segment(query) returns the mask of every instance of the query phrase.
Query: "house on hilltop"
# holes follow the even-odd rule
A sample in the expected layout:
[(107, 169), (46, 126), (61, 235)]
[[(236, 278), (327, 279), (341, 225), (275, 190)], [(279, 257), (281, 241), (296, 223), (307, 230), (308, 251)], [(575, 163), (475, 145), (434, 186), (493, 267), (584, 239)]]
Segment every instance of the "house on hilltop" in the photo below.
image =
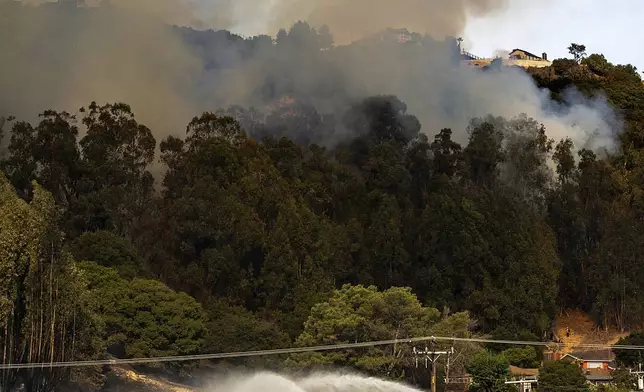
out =
[(527, 51), (522, 49), (514, 49), (508, 54), (509, 59), (514, 60), (524, 60), (543, 61), (547, 61), (547, 54), (543, 52), (542, 56), (538, 56)]
[(537, 68), (550, 66), (551, 64), (547, 57), (547, 53), (543, 53), (542, 56), (538, 56), (532, 53), (522, 49), (513, 49), (509, 54), (507, 59), (503, 60), (504, 64), (508, 66), (520, 66), (525, 68), (532, 67), (537, 67)]
[(547, 58), (547, 54), (543, 52), (542, 56), (538, 56), (526, 50), (520, 49), (513, 49), (509, 54), (507, 58), (480, 58), (462, 50), (462, 60), (466, 65), (478, 68), (482, 68), (490, 66), (495, 60), (501, 62), (506, 66), (517, 66), (525, 68), (533, 67), (537, 67), (537, 68), (550, 66), (551, 62)]

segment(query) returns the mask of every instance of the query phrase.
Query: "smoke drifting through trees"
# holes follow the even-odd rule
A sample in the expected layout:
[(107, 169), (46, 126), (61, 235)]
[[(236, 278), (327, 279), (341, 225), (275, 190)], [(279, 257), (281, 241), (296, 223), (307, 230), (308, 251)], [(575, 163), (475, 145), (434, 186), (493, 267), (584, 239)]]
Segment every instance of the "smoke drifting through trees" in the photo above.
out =
[[(530, 77), (520, 70), (506, 69), (483, 72), (458, 66), (455, 42), (421, 37), (424, 45), (375, 44), (355, 44), (319, 52), (320, 41), (300, 25), (292, 30), (290, 43), (273, 46), (264, 38), (241, 44), (231, 36), (229, 43), (211, 48), (207, 45), (189, 45), (186, 36), (203, 41), (211, 33), (190, 31), (183, 36), (165, 23), (202, 26), (231, 26), (241, 17), (238, 11), (250, 12), (248, 19), (254, 18), (250, 1), (233, 8), (230, 2), (220, 1), (221, 12), (216, 20), (198, 22), (190, 2), (168, 1), (159, 6), (147, 1), (128, 2), (114, 1), (112, 5), (88, 8), (55, 4), (33, 8), (10, 2), (1, 3), (0, 49), (5, 55), (0, 67), (0, 112), (28, 119), (45, 108), (73, 111), (92, 100), (103, 102), (123, 101), (131, 105), (139, 120), (154, 130), (157, 141), (169, 134), (182, 134), (189, 119), (201, 112), (235, 104), (263, 108), (269, 103), (286, 95), (309, 101), (319, 112), (338, 117), (337, 108), (368, 95), (394, 94), (409, 105), (409, 112), (418, 116), (426, 133), (433, 134), (443, 127), (452, 127), (455, 141), (466, 142), (466, 128), (470, 118), (490, 114), (512, 117), (524, 113), (544, 123), (550, 136), (556, 140), (569, 136), (577, 147), (611, 144), (616, 123), (612, 110), (600, 99), (590, 101), (579, 96), (563, 111), (550, 101), (548, 92), (538, 90)], [(342, 4), (338, 2), (294, 1), (274, 2), (272, 25), (286, 27), (294, 18), (309, 17), (313, 25), (326, 23), (342, 42), (350, 38), (358, 38), (390, 26), (403, 26), (438, 37), (461, 33), (469, 15), (503, 10), (505, 1), (412, 1), (368, 6), (378, 14), (370, 18), (357, 18), (364, 5), (361, 1)], [(335, 136), (324, 144), (334, 144), (344, 131), (337, 125)], [(205, 57), (214, 58), (219, 66), (209, 68)], [(587, 144), (593, 134), (593, 143)]]

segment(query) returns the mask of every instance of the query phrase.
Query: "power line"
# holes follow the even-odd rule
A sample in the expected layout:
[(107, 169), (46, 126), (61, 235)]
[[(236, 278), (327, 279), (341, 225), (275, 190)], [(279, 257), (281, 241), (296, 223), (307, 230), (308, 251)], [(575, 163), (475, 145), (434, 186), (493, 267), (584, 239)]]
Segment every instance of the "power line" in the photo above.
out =
[[(464, 342), (498, 344), (557, 347), (564, 346), (564, 343), (490, 339), (476, 338), (440, 337), (418, 337), (414, 338), (384, 340), (353, 343), (337, 344), (302, 347), (220, 353), (156, 357), (149, 357), (125, 359), (112, 359), (77, 361), (0, 364), (0, 370), (33, 368), (76, 367), (109, 365), (132, 364), (191, 361), (276, 355), (292, 354), (299, 353), (369, 347), (436, 340), (447, 342)], [(591, 344), (576, 344), (575, 348), (625, 350), (644, 350), (644, 346), (626, 345)]]
[[(418, 368), (418, 357), (425, 357), (425, 366), (427, 369), (427, 363), (428, 359), (432, 363), (431, 370), (431, 391), (436, 392), (436, 378), (437, 370), (436, 363), (438, 359), (441, 355), (447, 355), (448, 359), (447, 369), (449, 369), (449, 355), (454, 353), (453, 347), (448, 351), (439, 351), (435, 350), (436, 340), (432, 340), (430, 344), (432, 347), (431, 351), (427, 347), (423, 350), (419, 350), (413, 347), (413, 352), (416, 356), (416, 365)], [(446, 375), (446, 380), (448, 377), (448, 372)]]

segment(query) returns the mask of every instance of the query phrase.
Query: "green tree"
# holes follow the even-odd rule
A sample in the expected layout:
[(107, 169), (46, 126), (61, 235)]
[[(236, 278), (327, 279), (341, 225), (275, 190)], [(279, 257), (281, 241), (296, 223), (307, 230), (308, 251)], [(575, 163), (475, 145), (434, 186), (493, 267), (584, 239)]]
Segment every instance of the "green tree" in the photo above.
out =
[(550, 186), (551, 171), (548, 167), (548, 162), (554, 141), (547, 137), (545, 126), (523, 114), (505, 122), (501, 125), (504, 129), (505, 139), (504, 148), (506, 159), (506, 164), (503, 171), (504, 182), (508, 184), (515, 193), (531, 207), (539, 211), (544, 211), (547, 194)]
[(563, 389), (573, 391), (585, 392), (591, 390), (580, 366), (574, 362), (562, 361), (547, 361), (539, 370), (539, 375), (538, 390), (545, 392), (555, 392)]
[(8, 148), (9, 153), (2, 165), (21, 197), (30, 198), (32, 187), (31, 181), (35, 180), (52, 194), (56, 202), (68, 208), (75, 200), (78, 182), (81, 174), (80, 155), (77, 144), (78, 130), (75, 117), (66, 112), (58, 112), (48, 109), (39, 115), (41, 120), (35, 127), (24, 121), (14, 123)]
[[(469, 327), (470, 321), (467, 315), (459, 313), (441, 321), (440, 311), (422, 306), (416, 297), (409, 288), (393, 287), (384, 291), (379, 291), (373, 286), (367, 287), (360, 285), (353, 286), (346, 284), (327, 301), (317, 304), (312, 308), (303, 332), (297, 339), (296, 344), (304, 346), (326, 344), (335, 344), (366, 341), (396, 339), (414, 336), (428, 336), (438, 332), (455, 336), (469, 336)], [(386, 346), (369, 348), (366, 352), (353, 350), (339, 352), (296, 354), (292, 355), (293, 362), (299, 366), (325, 366), (334, 365), (354, 367), (370, 374), (395, 378), (404, 377), (404, 369), (410, 365), (405, 360), (405, 353), (411, 352), (411, 347), (405, 343), (392, 346)], [(469, 353), (473, 350), (468, 346), (463, 351)], [(459, 363), (463, 366), (462, 357)]]
[[(232, 352), (262, 350), (291, 347), (291, 343), (288, 334), (282, 331), (276, 322), (266, 320), (238, 305), (232, 305), (221, 299), (213, 299), (208, 301), (206, 308), (208, 316), (207, 333), (203, 348), (204, 352)], [(252, 366), (256, 364), (266, 365), (271, 359), (266, 358), (233, 360), (228, 361), (233, 364)], [(281, 363), (282, 357), (275, 361)]]
[(104, 338), (113, 354), (129, 358), (166, 356), (195, 354), (201, 352), (205, 341), (207, 317), (200, 304), (186, 294), (175, 292), (159, 281), (136, 278), (130, 281), (122, 279), (114, 269), (100, 266), (92, 262), (83, 262), (82, 269), (89, 282), (92, 310), (102, 318), (105, 324)]
[(463, 153), (465, 162), (467, 163), (468, 174), (468, 178), (478, 186), (490, 188), (497, 182), (501, 163), (505, 161), (506, 157), (503, 148), (503, 141), (504, 135), (498, 124), (502, 119), (490, 117), (486, 119), (476, 119), (472, 121), (468, 129), (469, 137), (469, 142)]
[[(261, 152), (256, 144), (249, 141), (234, 120), (229, 117), (221, 118), (206, 112), (201, 117), (193, 119), (188, 127), (188, 134), (185, 141), (174, 137), (169, 137), (161, 143), (161, 159), (168, 169), (163, 181), (164, 198), (156, 225), (164, 226), (165, 245), (159, 249), (149, 249), (144, 252), (144, 257), (159, 266), (158, 274), (160, 278), (200, 299), (205, 298), (211, 294), (227, 296), (245, 301), (252, 296), (251, 273), (258, 273), (262, 265), (243, 258), (248, 254), (261, 254), (264, 224), (254, 207), (265, 206), (258, 198), (273, 196), (280, 193), (278, 173), (270, 164), (269, 158)], [(145, 231), (142, 241), (151, 245), (158, 242), (158, 235)], [(258, 193), (256, 188), (266, 185), (264, 194)]]
[(435, 136), (434, 141), (431, 145), (431, 150), (433, 154), (433, 173), (440, 175), (444, 175), (451, 179), (459, 170), (459, 162), (462, 158), (462, 147), (457, 143), (452, 140), (452, 130), (447, 128), (443, 129)]
[(519, 367), (524, 368), (535, 368), (539, 367), (540, 363), (538, 359), (538, 354), (534, 347), (530, 346), (524, 346), (526, 347), (515, 348), (511, 348), (507, 349), (502, 352), (503, 356), (508, 360), (509, 364)]
[(138, 275), (141, 271), (141, 260), (139, 259), (138, 252), (132, 243), (127, 239), (108, 231), (99, 231), (95, 232), (86, 232), (74, 241), (71, 250), (76, 260), (91, 260), (102, 266), (115, 268), (123, 278), (130, 279)]
[(631, 369), (628, 369), (623, 367), (619, 367), (611, 373), (612, 382), (607, 389), (612, 389), (612, 392), (622, 392), (631, 391), (637, 387), (637, 377), (631, 373)]
[[(320, 344), (332, 344), (401, 338), (413, 336), (429, 336), (429, 327), (439, 321), (441, 315), (436, 309), (426, 308), (420, 304), (409, 288), (392, 288), (382, 292), (378, 291), (375, 286), (365, 287), (361, 285), (353, 286), (347, 284), (335, 292), (328, 302), (319, 303), (312, 308), (303, 332), (296, 341), (298, 345), (306, 346)], [(401, 358), (406, 350), (411, 350), (405, 344), (389, 347), (377, 347), (362, 355), (351, 355), (352, 351), (295, 355), (294, 359), (307, 364), (321, 364), (352, 365), (363, 371), (397, 378), (402, 376)]]
[(164, 267), (163, 277), (175, 287), (183, 289), (202, 301), (213, 295), (225, 297), (278, 322), (281, 328), (294, 338), (301, 333), (303, 323), (313, 305), (327, 298), (337, 280), (344, 279), (351, 261), (350, 248), (341, 228), (325, 217), (316, 215), (302, 200), (315, 197), (304, 184), (313, 184), (319, 188), (320, 179), (302, 178), (305, 168), (310, 173), (313, 169), (313, 162), (305, 162), (301, 149), (293, 143), (270, 142), (260, 145), (247, 137), (234, 118), (205, 113), (191, 121), (185, 141), (170, 137), (161, 143), (162, 159), (169, 169), (164, 180), (164, 204), (162, 218), (166, 227), (169, 261)]
[(571, 54), (578, 63), (582, 61), (586, 55), (586, 46), (581, 44), (571, 43), (571, 44), (568, 48), (569, 53)]
[[(61, 214), (52, 196), (37, 184), (33, 183), (33, 195), (30, 204), (20, 199), (4, 175), (0, 172), (0, 232), (2, 236), (0, 243), (0, 323), (0, 351), (5, 363), (71, 361), (97, 358), (102, 352), (96, 333), (101, 323), (87, 308), (88, 295), (82, 275), (64, 246), (64, 237), (56, 225)], [(44, 391), (56, 388), (62, 380), (69, 380), (73, 373), (76, 379), (100, 384), (97, 369), (93, 368), (73, 372), (64, 368), (20, 369), (4, 371), (0, 383), (0, 389), (11, 390), (20, 379), (25, 383), (27, 390)]]
[[(633, 368), (637, 367), (640, 363), (644, 363), (644, 350), (614, 350), (616, 360), (620, 366)], [(625, 345), (644, 346), (644, 332), (640, 331), (633, 331), (628, 336), (620, 338), (616, 344), (621, 345)]]
[[(469, 312), (465, 312), (449, 313), (449, 309), (445, 308), (442, 314), (442, 320), (431, 327), (433, 336), (450, 336), (458, 338), (466, 338), (473, 337), (472, 329), (476, 322), (471, 317)], [(473, 357), (483, 349), (477, 343), (462, 341), (458, 342), (454, 341), (449, 346), (454, 348), (455, 355), (450, 357), (449, 369), (450, 377), (467, 374), (467, 366)]]
[(593, 309), (598, 321), (603, 325), (614, 325), (624, 331), (630, 325), (639, 325), (644, 319), (644, 307), (639, 303), (644, 297), (640, 292), (638, 281), (644, 276), (644, 272), (639, 267), (644, 260), (640, 254), (634, 250), (644, 244), (637, 234), (644, 227), (630, 211), (624, 209), (624, 204), (620, 202), (609, 210), (611, 214), (603, 223), (604, 235), (600, 242), (592, 259), (589, 283), (590, 288), (594, 296)]
[(582, 60), (581, 63), (589, 67), (590, 70), (595, 74), (603, 76), (607, 75), (609, 71), (613, 68), (613, 65), (605, 58), (603, 54), (592, 54)]
[[(365, 136), (368, 142), (391, 141), (404, 144), (411, 140), (417, 136), (421, 126), (419, 121), (414, 115), (407, 113), (407, 105), (395, 96), (374, 96), (366, 98), (360, 102), (351, 106), (343, 116), (343, 123), (350, 129), (354, 131), (356, 135)], [(364, 140), (359, 138), (356, 141)]]
[(506, 391), (511, 391), (515, 388), (505, 383), (506, 379), (510, 376), (509, 363), (503, 355), (497, 354), (487, 351), (482, 351), (475, 355), (467, 366), (467, 370), (473, 379), (469, 389), (473, 391), (487, 392)]
[(323, 219), (318, 219), (307, 207), (292, 202), (281, 204), (274, 227), (266, 236), (264, 245), (265, 259), (257, 284), (258, 298), (262, 300), (262, 305), (267, 309), (275, 309), (282, 328), (295, 338), (302, 332), (302, 325), (308, 316), (312, 306), (327, 299), (334, 288), (334, 280), (341, 277), (340, 273), (336, 275), (333, 271), (344, 271), (350, 257), (346, 243), (334, 233), (335, 226)]
[(79, 142), (82, 157), (84, 174), (83, 181), (79, 186), (81, 193), (78, 202), (71, 211), (73, 228), (78, 233), (85, 231), (110, 230), (122, 235), (129, 236), (136, 227), (143, 212), (148, 205), (153, 188), (154, 179), (148, 169), (154, 158), (156, 142), (150, 129), (137, 122), (129, 106), (123, 103), (99, 105), (93, 102), (86, 108), (81, 108), (81, 112), (85, 113), (82, 121), (88, 132)]

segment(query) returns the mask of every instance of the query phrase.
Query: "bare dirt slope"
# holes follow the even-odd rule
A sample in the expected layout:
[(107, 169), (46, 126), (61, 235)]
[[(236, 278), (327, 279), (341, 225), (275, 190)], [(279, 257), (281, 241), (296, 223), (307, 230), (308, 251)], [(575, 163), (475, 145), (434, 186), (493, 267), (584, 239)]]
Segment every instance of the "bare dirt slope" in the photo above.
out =
[(114, 385), (108, 386), (107, 390), (114, 391), (122, 389), (116, 386), (125, 387), (127, 391), (143, 392), (198, 392), (199, 389), (175, 383), (171, 381), (158, 377), (151, 376), (136, 372), (135, 370), (127, 366), (114, 366), (111, 370), (112, 374), (119, 380)]
[[(575, 351), (578, 344), (614, 344), (622, 337), (628, 335), (613, 328), (606, 329), (597, 327), (587, 314), (578, 310), (566, 310), (559, 315), (555, 322), (555, 332), (557, 336), (564, 344), (564, 353)], [(570, 337), (566, 337), (566, 328), (569, 327), (571, 331)]]

